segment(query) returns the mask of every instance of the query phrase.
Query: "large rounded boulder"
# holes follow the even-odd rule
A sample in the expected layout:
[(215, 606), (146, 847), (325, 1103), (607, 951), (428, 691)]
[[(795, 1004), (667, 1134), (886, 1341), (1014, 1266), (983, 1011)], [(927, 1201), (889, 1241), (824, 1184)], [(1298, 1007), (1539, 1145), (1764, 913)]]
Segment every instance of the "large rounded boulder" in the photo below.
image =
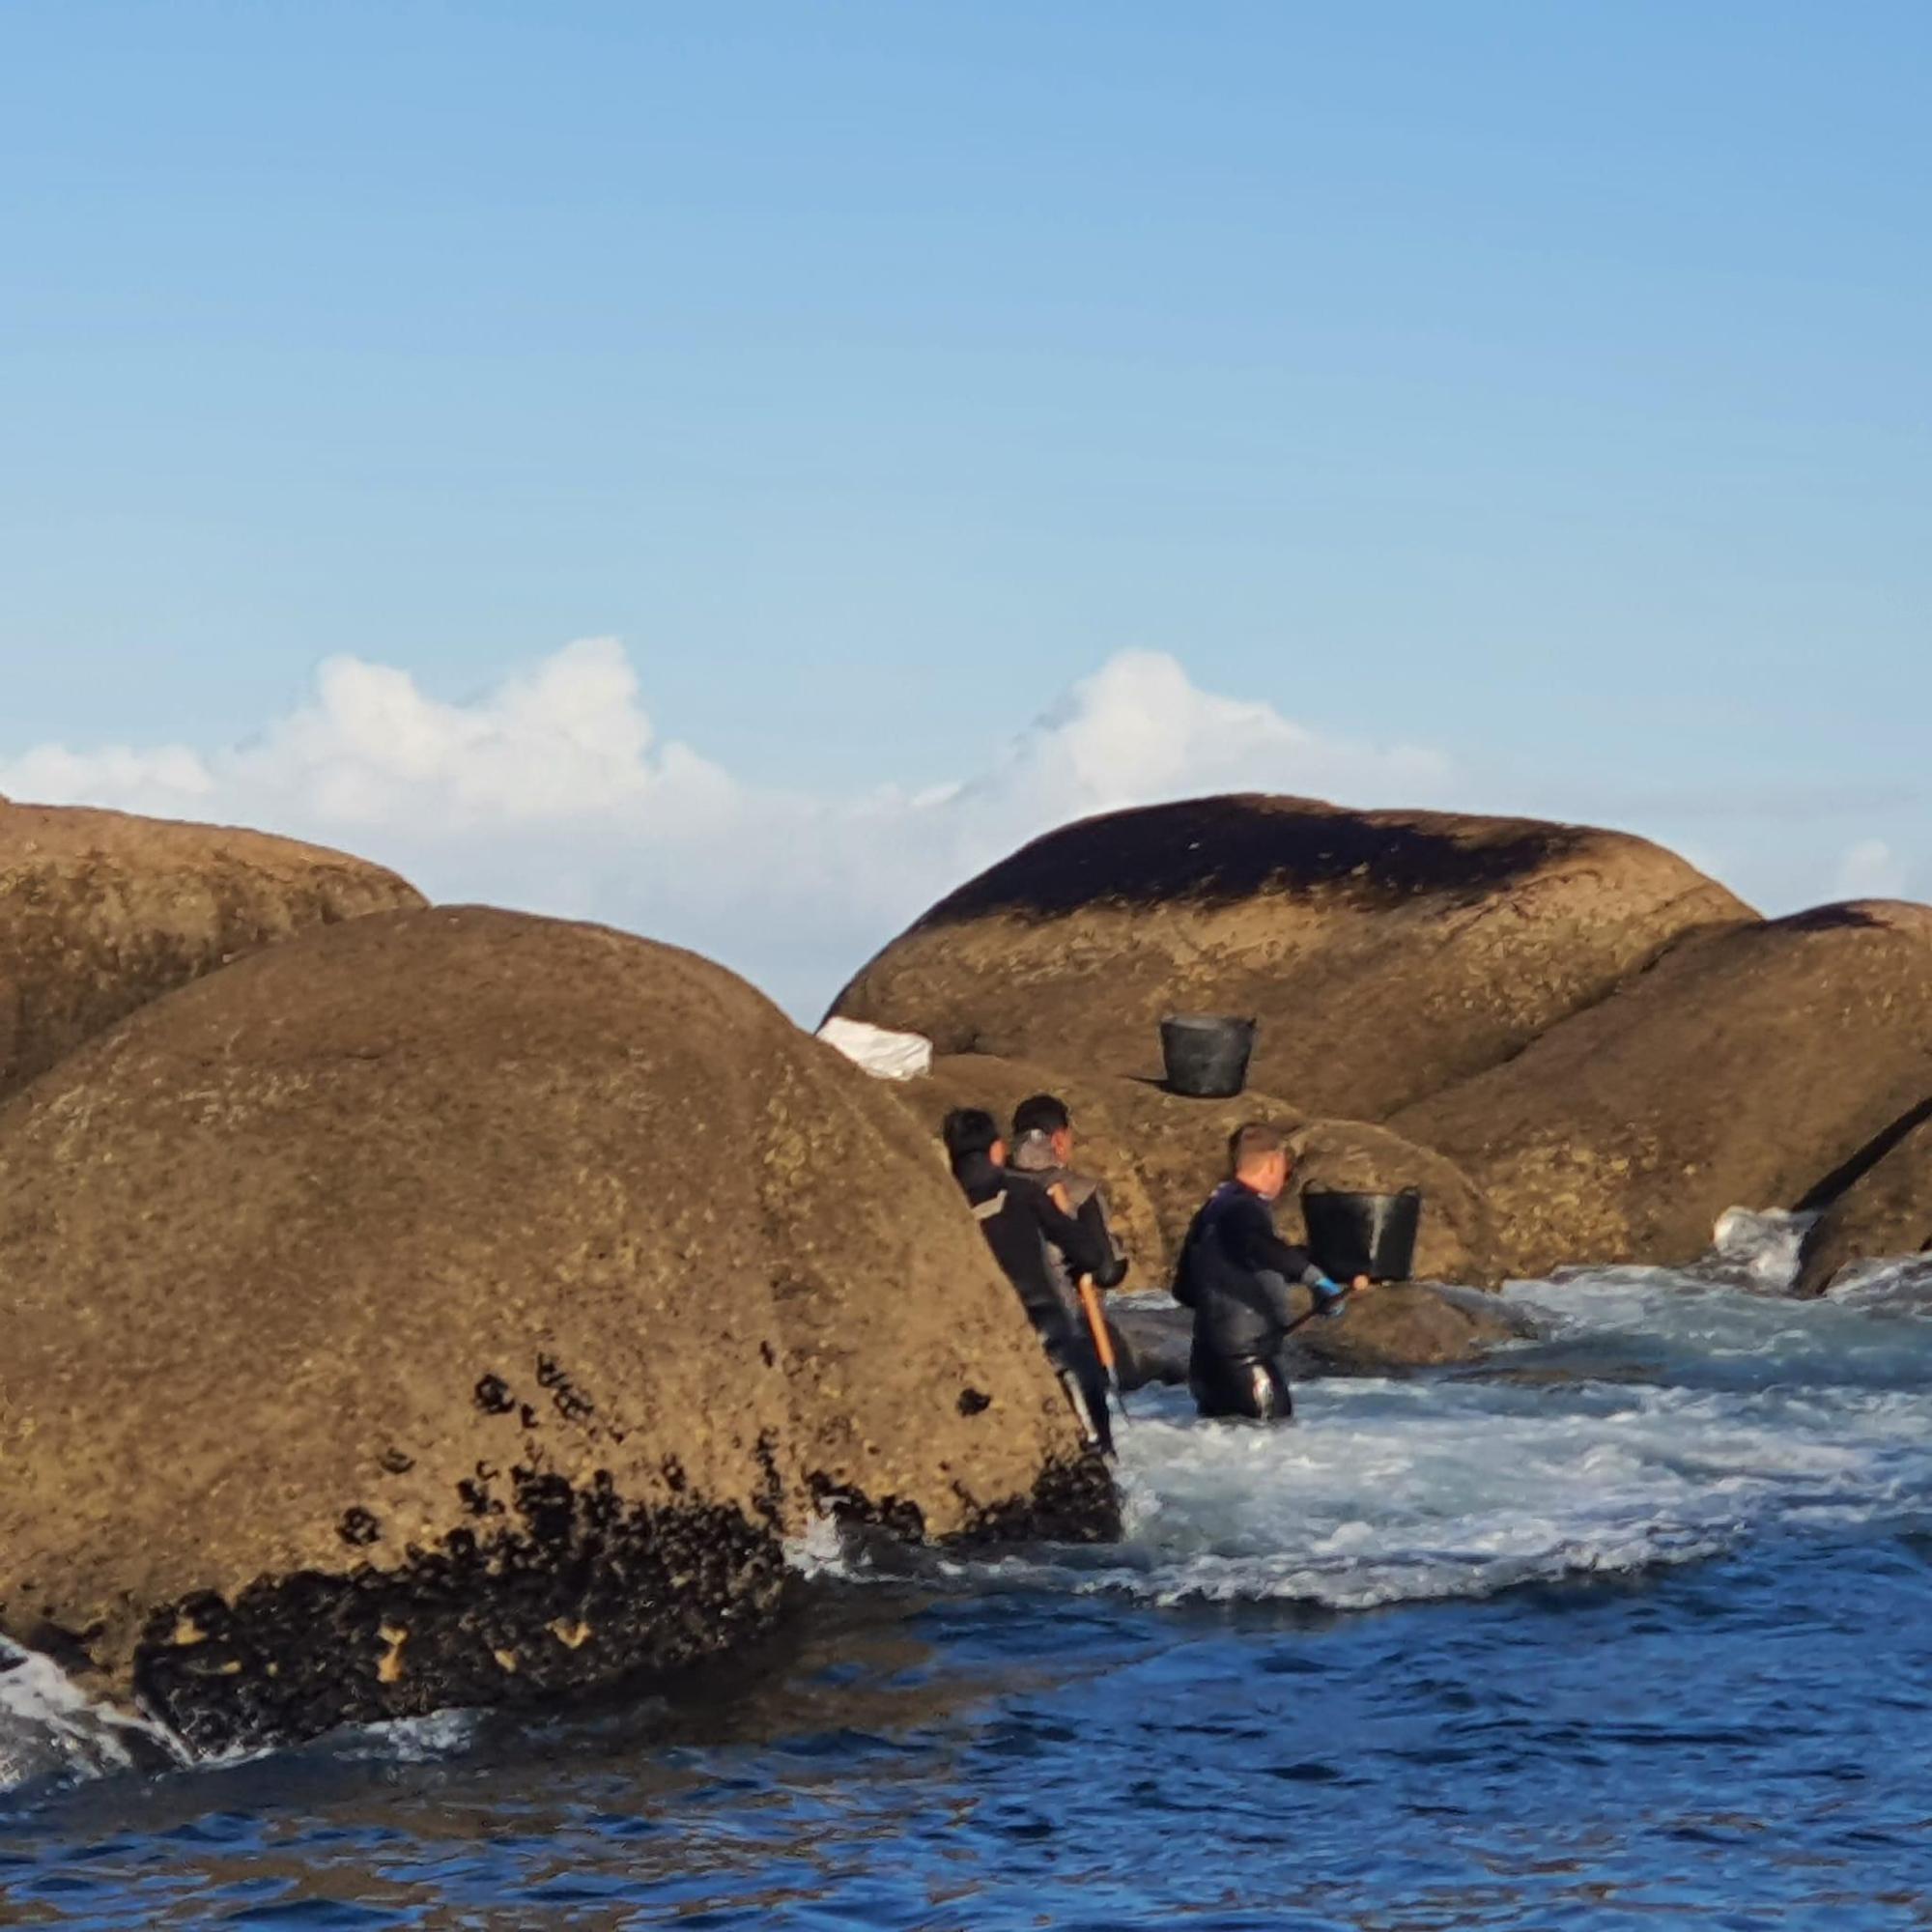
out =
[(315, 925), (423, 903), (420, 895), (394, 874), (350, 856), (269, 835), (89, 810), (17, 805), (0, 799), (0, 1097), (35, 1077), (85, 1040), (147, 1001), (253, 951)]
[(838, 1513), (931, 1539), (1107, 1531), (1114, 1504), (1030, 1328), (940, 1161), (881, 1090), (728, 973), (691, 954), (606, 930), (474, 908), (374, 915), (271, 948), (142, 1008), (0, 1108), (0, 1634), (53, 1654), (92, 1689), (137, 1701), (200, 1746), (226, 1746), (446, 1706), (540, 1700), (688, 1665), (766, 1627), (783, 1592), (783, 1541)]
[(1252, 1081), (1309, 1116), (1375, 1120), (1505, 1060), (1562, 1018), (1593, 1004), (1684, 938), (1749, 922), (1749, 908), (1669, 852), (1634, 837), (1581, 826), (1421, 812), (1352, 812), (1306, 800), (1247, 794), (1109, 813), (1049, 833), (950, 895), (870, 962), (835, 1002), (836, 1014), (927, 1036), (944, 1055), (971, 1051), (1121, 1076), (1158, 1074), (1157, 1022), (1173, 1010), (1228, 1012), (1261, 1019)]
[(1815, 1198), (1829, 1179), (1932, 1090), (1932, 909), (1908, 903), (1843, 904), (1735, 930), (1682, 948), (1609, 999), (1555, 1027), (1509, 1063), (1402, 1112), (1389, 1124), (1453, 1158), (1490, 1201), (1506, 1271), (1531, 1277), (1570, 1262), (1686, 1263), (1708, 1249), (1716, 1220), (1728, 1207), (1789, 1208)]

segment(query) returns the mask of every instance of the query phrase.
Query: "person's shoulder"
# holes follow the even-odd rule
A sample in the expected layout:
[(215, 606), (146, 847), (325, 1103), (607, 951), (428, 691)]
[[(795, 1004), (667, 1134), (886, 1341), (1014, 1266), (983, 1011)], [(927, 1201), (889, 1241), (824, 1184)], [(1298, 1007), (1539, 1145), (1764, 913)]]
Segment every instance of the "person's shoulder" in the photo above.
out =
[(1097, 1178), (1071, 1170), (1063, 1170), (1059, 1178), (1071, 1206), (1076, 1211), (1092, 1199), (1099, 1198), (1104, 1203), (1104, 1191), (1101, 1183)]
[(1002, 1179), (1009, 1197), (1022, 1206), (1031, 1208), (1053, 1206), (1050, 1179), (1044, 1175), (1009, 1168), (1002, 1170)]
[(1225, 1183), (1208, 1205), (1222, 1220), (1273, 1227), (1272, 1214), (1265, 1201), (1248, 1186)]

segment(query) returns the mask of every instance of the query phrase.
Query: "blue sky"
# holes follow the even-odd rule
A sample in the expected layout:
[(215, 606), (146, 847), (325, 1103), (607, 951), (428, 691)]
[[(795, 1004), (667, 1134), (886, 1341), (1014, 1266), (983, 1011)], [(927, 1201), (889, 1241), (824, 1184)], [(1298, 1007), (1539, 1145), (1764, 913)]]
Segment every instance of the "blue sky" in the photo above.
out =
[(0, 771), (39, 747), (233, 746), (300, 705), (318, 661), (350, 653), (454, 703), (589, 635), (623, 638), (652, 724), (750, 783), (819, 797), (972, 778), (1062, 692), (1124, 650), (1168, 654), (1201, 690), (1258, 701), (1329, 741), (1438, 750), (1462, 777), (1451, 802), (1613, 818), (1689, 845), (1766, 897), (1823, 895), (1844, 851), (1884, 846), (1873, 874), (1932, 893), (1923, 722), (1932, 705), (1932, 120), (1922, 111), (1932, 11), (1917, 4), (213, 4), (17, 0), (0, 13)]

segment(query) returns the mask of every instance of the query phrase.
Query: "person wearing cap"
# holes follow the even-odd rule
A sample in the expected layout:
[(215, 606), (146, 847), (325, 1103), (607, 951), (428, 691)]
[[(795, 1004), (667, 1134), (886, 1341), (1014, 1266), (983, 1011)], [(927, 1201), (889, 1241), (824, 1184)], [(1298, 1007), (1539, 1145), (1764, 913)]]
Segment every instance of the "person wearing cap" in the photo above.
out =
[[(1286, 1187), (1293, 1164), (1283, 1134), (1258, 1122), (1238, 1128), (1230, 1140), (1230, 1174), (1196, 1214), (1183, 1242), (1173, 1288), (1174, 1297), (1194, 1312), (1189, 1384), (1201, 1415), (1282, 1423), (1293, 1418), (1293, 1401), (1284, 1353), (1287, 1335), (1305, 1313), (1297, 1304), (1297, 1290), (1306, 1290), (1317, 1312), (1339, 1315), (1349, 1291), (1328, 1278), (1304, 1250), (1282, 1240), (1273, 1221), (1273, 1205)], [(1350, 1285), (1357, 1290), (1370, 1286), (1364, 1275)]]
[(1065, 1387), (1091, 1441), (1105, 1454), (1113, 1454), (1106, 1378), (1074, 1292), (1066, 1285), (1090, 1274), (1100, 1287), (1114, 1287), (1126, 1273), (1126, 1262), (1100, 1249), (1078, 1220), (1065, 1211), (1037, 1180), (1009, 1170), (1007, 1144), (992, 1115), (978, 1109), (956, 1109), (947, 1116), (941, 1132), (956, 1179), (995, 1258), (1010, 1281)]

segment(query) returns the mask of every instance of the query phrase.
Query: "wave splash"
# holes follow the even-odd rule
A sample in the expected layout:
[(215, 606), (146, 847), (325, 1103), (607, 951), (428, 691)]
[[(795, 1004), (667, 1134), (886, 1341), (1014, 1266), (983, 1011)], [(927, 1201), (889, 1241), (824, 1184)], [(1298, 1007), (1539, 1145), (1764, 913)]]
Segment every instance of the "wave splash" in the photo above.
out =
[(121, 1771), (190, 1762), (188, 1749), (159, 1725), (123, 1715), (91, 1701), (48, 1658), (0, 1640), (0, 1793), (27, 1786), (53, 1785)]
[(1274, 1601), (1350, 1610), (1406, 1602), (1479, 1597), (1523, 1583), (1634, 1571), (1716, 1554), (1757, 1533), (1904, 1525), (1932, 1512), (1932, 1282), (1896, 1269), (1818, 1302), (1774, 1296), (1789, 1229), (1760, 1226), (1699, 1270), (1597, 1269), (1512, 1287), (1509, 1297), (1536, 1315), (1543, 1338), (1504, 1351), (1478, 1370), (1428, 1377), (1316, 1381), (1297, 1392), (1299, 1426), (1286, 1431), (1197, 1422), (1179, 1391), (1138, 1394), (1122, 1438), (1126, 1537), (1113, 1548), (1031, 1555), (952, 1572), (964, 1580), (1128, 1593), (1154, 1603)]

